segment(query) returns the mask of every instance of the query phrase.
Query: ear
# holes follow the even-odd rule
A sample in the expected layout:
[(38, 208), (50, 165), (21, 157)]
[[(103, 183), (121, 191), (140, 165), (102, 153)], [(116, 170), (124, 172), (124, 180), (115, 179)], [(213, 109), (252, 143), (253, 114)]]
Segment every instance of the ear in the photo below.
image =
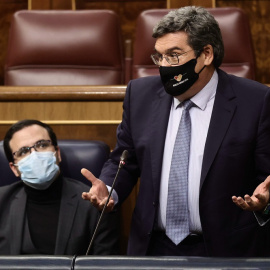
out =
[(56, 155), (58, 163), (60, 163), (62, 159), (61, 160), (61, 155), (59, 146), (56, 146)]
[(16, 177), (20, 177), (20, 173), (18, 169), (18, 167), (14, 166), (14, 163), (13, 162), (9, 162), (9, 166), (13, 172)]
[(204, 46), (203, 52), (202, 53), (204, 57), (204, 65), (208, 66), (212, 64), (214, 59), (214, 56), (213, 49), (212, 45), (208, 44), (209, 45)]

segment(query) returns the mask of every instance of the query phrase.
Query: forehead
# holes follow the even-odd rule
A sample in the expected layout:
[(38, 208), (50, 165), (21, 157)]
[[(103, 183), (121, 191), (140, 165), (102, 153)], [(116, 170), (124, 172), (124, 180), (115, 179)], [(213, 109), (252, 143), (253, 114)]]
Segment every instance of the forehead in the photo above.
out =
[(166, 50), (169, 50), (173, 48), (178, 48), (181, 50), (191, 49), (191, 48), (188, 44), (188, 36), (186, 32), (180, 31), (181, 32), (169, 33), (159, 38), (158, 37), (155, 44), (155, 48), (158, 52), (163, 53), (165, 53)]
[(40, 140), (45, 139), (49, 140), (50, 138), (48, 133), (46, 129), (38, 125), (33, 125), (24, 128), (14, 133), (12, 138), (10, 141), (10, 146), (12, 151), (15, 151), (25, 146), (31, 146)]

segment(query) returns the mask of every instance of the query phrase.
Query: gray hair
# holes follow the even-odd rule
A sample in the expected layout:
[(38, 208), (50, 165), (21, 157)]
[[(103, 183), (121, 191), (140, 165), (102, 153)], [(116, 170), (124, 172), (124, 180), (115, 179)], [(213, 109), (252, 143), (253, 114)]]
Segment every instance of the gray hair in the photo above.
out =
[(152, 36), (155, 38), (159, 38), (169, 33), (173, 33), (183, 31), (188, 34), (188, 43), (195, 52), (196, 58), (200, 55), (203, 50), (204, 46), (209, 44), (213, 47), (214, 57), (213, 63), (216, 69), (221, 65), (224, 55), (224, 46), (220, 29), (218, 24), (214, 17), (205, 9), (201, 7), (191, 6), (187, 6), (185, 7), (171, 11), (160, 20), (158, 24), (154, 27)]

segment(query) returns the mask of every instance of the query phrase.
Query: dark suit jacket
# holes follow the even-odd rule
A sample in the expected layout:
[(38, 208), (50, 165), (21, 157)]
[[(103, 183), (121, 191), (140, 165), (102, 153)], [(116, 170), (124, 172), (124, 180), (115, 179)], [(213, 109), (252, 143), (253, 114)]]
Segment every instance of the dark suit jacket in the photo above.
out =
[[(256, 186), (270, 174), (270, 95), (269, 88), (256, 82), (226, 74), (218, 69), (219, 80), (204, 153), (201, 175), (199, 208), (204, 238), (209, 256), (259, 256), (270, 255), (267, 243), (267, 226), (260, 227), (257, 222), (252, 212), (244, 211), (234, 205), (231, 199), (232, 195), (243, 196), (247, 194), (252, 194)], [(110, 185), (117, 169), (117, 165), (122, 151), (127, 149), (130, 154), (125, 167), (120, 172), (115, 188), (118, 194), (120, 203), (127, 197), (140, 176), (140, 187), (132, 220), (128, 251), (129, 255), (145, 255), (156, 219), (159, 202), (159, 192), (163, 152), (166, 132), (172, 99), (164, 90), (159, 76), (152, 76), (131, 81), (128, 85), (123, 107), (124, 109), (122, 122), (119, 126), (117, 132), (117, 145), (110, 158), (103, 168), (100, 178)]]
[[(89, 190), (89, 187), (82, 183), (73, 179), (63, 178), (62, 195), (60, 209), (60, 214), (58, 224), (56, 244), (55, 251), (55, 255), (85, 255), (99, 217), (99, 213), (88, 201), (84, 201), (81, 197), (82, 192)], [(25, 218), (25, 213), (27, 196), (24, 189), (24, 183), (21, 181), (10, 185), (0, 188), (0, 255), (20, 255), (23, 233), (23, 229)], [(117, 249), (118, 245), (117, 220), (114, 213), (111, 215), (105, 215), (98, 230), (93, 247), (93, 254), (117, 254)]]

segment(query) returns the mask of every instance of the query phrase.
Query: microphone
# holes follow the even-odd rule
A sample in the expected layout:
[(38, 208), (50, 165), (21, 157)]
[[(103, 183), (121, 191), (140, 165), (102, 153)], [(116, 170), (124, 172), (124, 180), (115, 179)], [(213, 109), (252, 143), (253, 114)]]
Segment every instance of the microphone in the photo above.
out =
[[(125, 164), (125, 162), (128, 156), (128, 151), (126, 150), (125, 149), (122, 153), (121, 157), (120, 158), (119, 168), (117, 169), (121, 169)], [(120, 170), (118, 170), (117, 175), (119, 171)], [(114, 183), (113, 184), (114, 186)]]
[(94, 232), (87, 250), (86, 255), (90, 255), (89, 254), (90, 251), (94, 240), (100, 223), (104, 213), (109, 201), (114, 188), (115, 183), (117, 178), (120, 171), (123, 167), (128, 156), (128, 151), (126, 150), (124, 150), (121, 155), (119, 164), (117, 172), (111, 187), (111, 189), (108, 196), (107, 200), (103, 208), (100, 216), (98, 221)]

